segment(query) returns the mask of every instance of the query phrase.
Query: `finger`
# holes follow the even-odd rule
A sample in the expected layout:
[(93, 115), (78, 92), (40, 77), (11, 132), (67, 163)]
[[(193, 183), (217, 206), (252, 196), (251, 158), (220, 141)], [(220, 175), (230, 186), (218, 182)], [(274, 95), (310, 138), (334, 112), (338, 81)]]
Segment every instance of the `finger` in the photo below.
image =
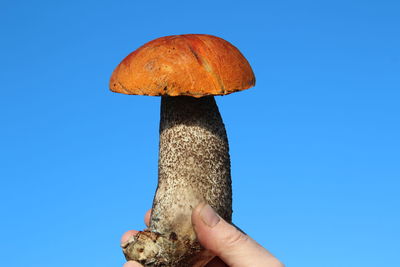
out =
[(130, 261), (126, 262), (123, 266), (124, 267), (142, 267), (144, 266), (134, 261)]
[(146, 213), (144, 219), (145, 224), (148, 228), (150, 224), (151, 210), (150, 208)]
[(126, 232), (122, 235), (121, 240), (121, 244), (126, 243), (130, 238), (138, 233), (139, 232), (135, 230), (131, 230)]
[[(121, 238), (121, 244), (122, 244), (128, 241), (130, 238), (138, 233), (139, 232), (135, 230), (132, 230), (125, 232)], [(151, 213), (151, 209), (147, 211), (144, 218), (145, 223), (148, 228), (149, 224)]]
[(249, 266), (256, 267), (258, 266), (279, 267), (283, 266), (275, 257), (250, 237), (240, 231), (217, 215), (213, 209), (207, 204), (203, 203), (195, 208), (192, 214), (192, 220), (198, 239), (202, 245), (216, 255), (229, 266)]
[(219, 257), (215, 257), (208, 263), (207, 263), (206, 267), (228, 267), (228, 265), (226, 265)]

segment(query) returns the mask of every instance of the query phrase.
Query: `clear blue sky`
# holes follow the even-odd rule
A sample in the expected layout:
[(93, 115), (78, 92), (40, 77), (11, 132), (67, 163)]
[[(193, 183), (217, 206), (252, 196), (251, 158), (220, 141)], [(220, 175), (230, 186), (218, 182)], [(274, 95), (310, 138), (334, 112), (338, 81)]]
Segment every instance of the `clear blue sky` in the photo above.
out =
[(288, 266), (309, 267), (355, 267), (400, 266), (400, 13), (400, 2), (395, 0), (355, 1), (344, 0), (326, 1), (207, 1), (35, 1), (1, 0), (0, 8), (0, 265), (14, 267), (102, 267), (121, 266), (124, 261), (119, 245), (119, 237), (126, 230), (143, 228), (143, 215), (150, 206), (156, 185), (157, 173), (159, 98), (121, 95), (108, 92), (108, 80), (115, 66), (129, 53), (148, 41), (161, 36), (185, 33), (205, 33), (220, 36), (237, 46), (249, 60), (257, 77), (256, 88), (216, 99), (227, 127), (231, 150), (234, 197), (234, 222), (283, 260)]

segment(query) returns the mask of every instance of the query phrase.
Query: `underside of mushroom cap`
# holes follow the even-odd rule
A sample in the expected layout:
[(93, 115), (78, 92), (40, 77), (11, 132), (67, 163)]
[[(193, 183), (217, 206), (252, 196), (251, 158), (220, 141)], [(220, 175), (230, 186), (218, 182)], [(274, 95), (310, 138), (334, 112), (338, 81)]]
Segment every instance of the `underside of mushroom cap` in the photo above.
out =
[(187, 34), (162, 37), (149, 42), (127, 56), (115, 69), (110, 80), (110, 91), (126, 94), (158, 96), (162, 95), (175, 96), (183, 95), (195, 97), (200, 97), (210, 95), (224, 95), (250, 88), (255, 85), (255, 77), (250, 65), (246, 59), (236, 47), (221, 38), (210, 35), (198, 34)]

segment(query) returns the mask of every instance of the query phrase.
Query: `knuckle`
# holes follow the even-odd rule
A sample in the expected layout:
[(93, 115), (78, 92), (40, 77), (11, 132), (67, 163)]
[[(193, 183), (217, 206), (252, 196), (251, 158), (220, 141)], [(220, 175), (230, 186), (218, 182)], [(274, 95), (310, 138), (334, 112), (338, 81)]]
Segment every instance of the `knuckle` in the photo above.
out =
[(226, 236), (222, 241), (225, 246), (229, 248), (232, 248), (240, 246), (245, 243), (249, 240), (249, 237), (236, 229), (232, 233)]

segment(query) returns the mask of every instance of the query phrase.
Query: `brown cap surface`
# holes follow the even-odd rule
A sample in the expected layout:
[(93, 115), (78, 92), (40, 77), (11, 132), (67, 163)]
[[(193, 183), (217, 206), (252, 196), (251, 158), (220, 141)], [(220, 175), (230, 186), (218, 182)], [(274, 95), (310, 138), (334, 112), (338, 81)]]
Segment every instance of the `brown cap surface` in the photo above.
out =
[(255, 84), (254, 74), (248, 62), (238, 49), (228, 42), (218, 37), (200, 34), (187, 34), (162, 37), (149, 42), (127, 56), (115, 69), (110, 80), (110, 91), (126, 94), (147, 95), (155, 96), (160, 95), (174, 96), (183, 95), (198, 97), (209, 95), (223, 95), (250, 88)]

